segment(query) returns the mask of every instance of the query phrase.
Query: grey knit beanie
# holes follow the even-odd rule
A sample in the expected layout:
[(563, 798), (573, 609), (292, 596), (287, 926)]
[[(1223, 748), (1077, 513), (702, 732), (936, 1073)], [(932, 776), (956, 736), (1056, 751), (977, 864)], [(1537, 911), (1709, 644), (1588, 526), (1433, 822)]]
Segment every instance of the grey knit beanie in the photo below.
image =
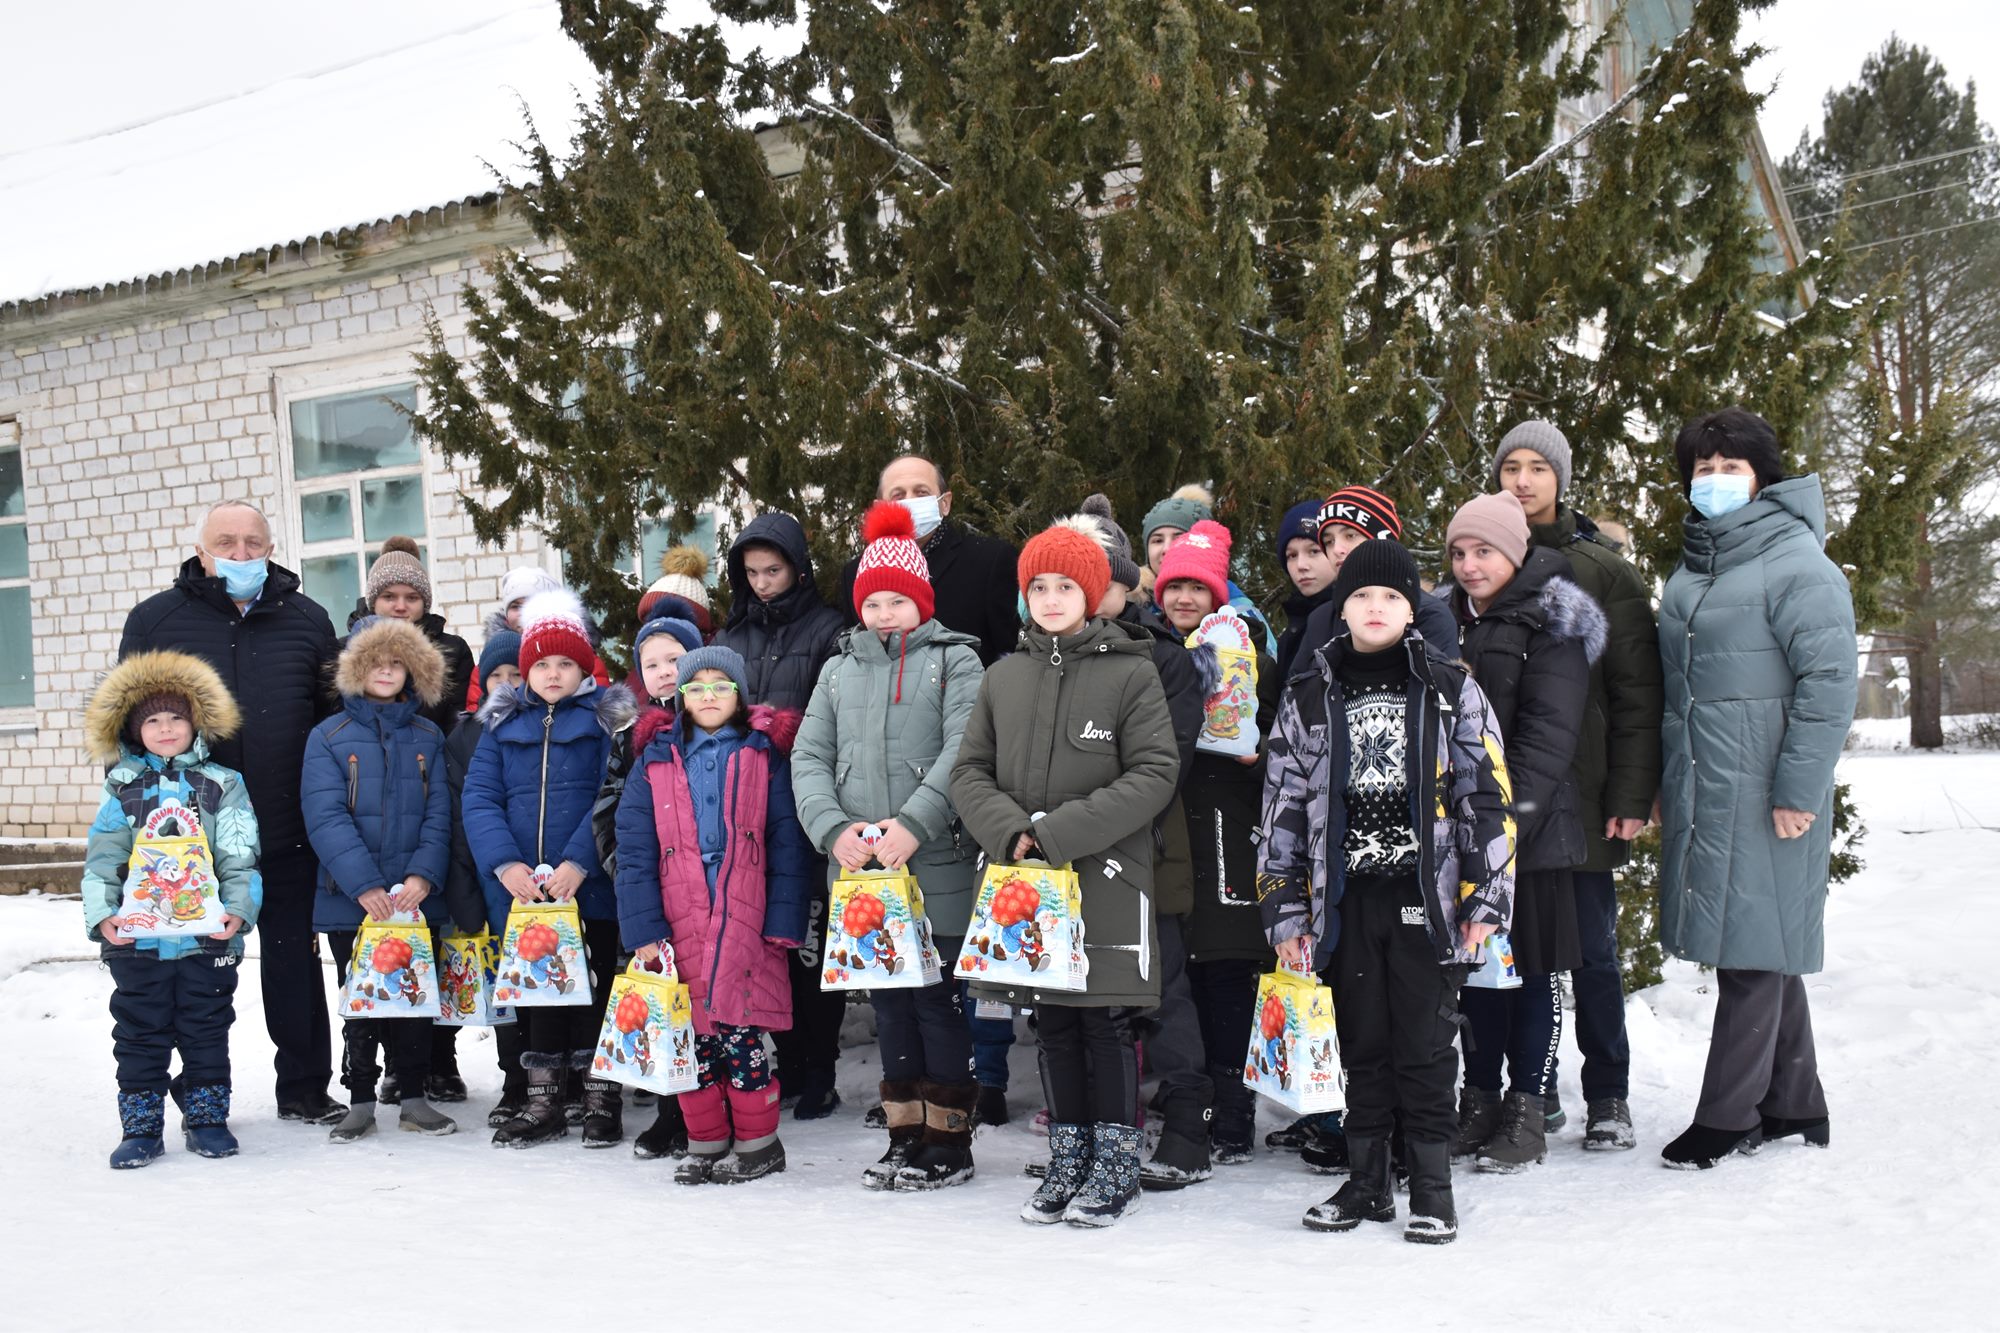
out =
[(1541, 455), (1558, 475), (1558, 497), (1569, 491), (1572, 474), (1572, 457), (1571, 446), (1562, 432), (1554, 424), (1541, 420), (1531, 419), (1519, 423), (1503, 436), (1494, 454), (1491, 470), (1491, 483), (1497, 490), (1500, 486), (1500, 467), (1507, 457), (1517, 450), (1528, 449)]

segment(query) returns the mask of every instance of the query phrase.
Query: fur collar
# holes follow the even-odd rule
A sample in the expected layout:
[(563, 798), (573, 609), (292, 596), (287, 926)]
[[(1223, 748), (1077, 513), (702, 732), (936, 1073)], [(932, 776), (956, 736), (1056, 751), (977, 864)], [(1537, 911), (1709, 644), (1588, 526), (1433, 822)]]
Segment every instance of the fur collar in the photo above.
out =
[(1593, 666), (1602, 658), (1608, 644), (1608, 620), (1594, 599), (1572, 579), (1565, 576), (1549, 579), (1538, 598), (1547, 632), (1558, 638), (1581, 641), (1588, 660)]
[[(637, 700), (626, 686), (619, 684), (599, 688), (592, 677), (586, 675), (579, 691), (564, 702), (572, 701), (593, 711), (599, 725), (607, 734), (612, 735), (632, 724), (638, 713)], [(528, 698), (526, 687), (501, 682), (487, 693), (480, 704), (478, 715), (482, 727), (489, 730), (502, 724), (538, 705)]]

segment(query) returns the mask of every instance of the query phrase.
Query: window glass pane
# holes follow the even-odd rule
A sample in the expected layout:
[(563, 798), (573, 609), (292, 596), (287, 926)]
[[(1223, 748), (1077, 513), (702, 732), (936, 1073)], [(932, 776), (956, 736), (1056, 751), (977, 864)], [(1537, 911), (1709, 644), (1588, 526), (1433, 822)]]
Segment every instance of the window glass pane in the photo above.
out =
[(408, 420), (397, 408), (415, 410), (417, 392), (412, 384), (295, 402), (290, 406), (295, 473), (300, 479), (415, 464), (420, 461), (419, 447)]
[(361, 488), (363, 538), (372, 544), (393, 535), (421, 536), (426, 534), (422, 479), (419, 475), (397, 478), (362, 481)]
[(34, 704), (34, 692), (29, 590), (25, 587), (0, 588), (0, 707), (25, 707)]
[(25, 515), (25, 498), (21, 449), (14, 447), (0, 450), (0, 517), (19, 517)]
[[(666, 525), (648, 520), (641, 525), (641, 549), (638, 572), (642, 585), (649, 585), (660, 577), (660, 562), (669, 545)], [(717, 518), (713, 510), (704, 510), (699, 515), (682, 542), (702, 550), (709, 558), (708, 585), (714, 587), (721, 570), (716, 556), (717, 534)]]
[(26, 578), (28, 571), (26, 524), (8, 524), (0, 527), (0, 579), (11, 578)]
[(311, 557), (302, 561), (301, 572), (303, 591), (326, 611), (337, 627), (344, 626), (360, 595), (361, 586), (357, 556), (350, 553), (330, 556)]
[(349, 490), (344, 488), (338, 490), (307, 493), (300, 497), (303, 540), (308, 543), (350, 539), (353, 535), (352, 502)]

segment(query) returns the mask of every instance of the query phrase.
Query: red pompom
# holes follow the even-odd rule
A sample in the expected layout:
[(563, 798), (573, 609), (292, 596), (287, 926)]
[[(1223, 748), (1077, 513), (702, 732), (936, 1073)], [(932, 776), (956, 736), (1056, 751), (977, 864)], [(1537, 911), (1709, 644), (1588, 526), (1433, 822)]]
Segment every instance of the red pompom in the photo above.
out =
[(894, 501), (878, 500), (871, 505), (865, 517), (862, 532), (864, 545), (885, 538), (899, 537), (915, 539), (914, 520), (906, 506)]

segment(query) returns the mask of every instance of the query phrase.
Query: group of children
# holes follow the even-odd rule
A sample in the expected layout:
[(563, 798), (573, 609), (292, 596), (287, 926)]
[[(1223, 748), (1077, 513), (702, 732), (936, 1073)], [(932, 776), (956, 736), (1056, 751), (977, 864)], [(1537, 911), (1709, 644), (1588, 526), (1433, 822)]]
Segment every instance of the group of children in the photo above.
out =
[[(473, 684), (482, 701), (448, 738), (431, 719), (446, 678), (439, 650), (403, 618), (358, 620), (337, 664), (340, 709), (313, 732), (303, 774), (303, 807), (322, 870), (315, 916), (343, 967), (363, 922), (415, 911), (428, 926), (504, 930), (514, 904), (575, 902), (598, 1004), (522, 1008), (504, 1040), (494, 1144), (525, 1147), (566, 1135), (568, 1090), (580, 1078), (584, 1145), (620, 1142), (621, 1087), (589, 1076), (603, 1001), (623, 956), (650, 965), (669, 952), (691, 999), (700, 1088), (662, 1102), (636, 1154), (677, 1159), (678, 1182), (744, 1182), (785, 1169), (777, 1084), (764, 1041), (794, 1024), (794, 955), (842, 870), (908, 868), (920, 887), (945, 974), (930, 986), (873, 991), (887, 1148), (860, 1176), (868, 1189), (921, 1192), (970, 1180), (976, 1096), (965, 1001), (953, 970), (985, 866), (1037, 860), (1073, 869), (1081, 886), (1088, 978), (1080, 992), (975, 981), (970, 995), (1034, 1012), (1051, 1152), (1023, 1219), (1106, 1226), (1136, 1208), (1144, 1188), (1179, 1188), (1253, 1152), (1254, 1104), (1241, 1072), (1260, 974), (1277, 961), (1332, 985), (1347, 1089), (1340, 1192), (1307, 1213), (1306, 1226), (1337, 1231), (1394, 1217), (1395, 1166), (1408, 1172), (1412, 1241), (1452, 1240), (1451, 1159), (1472, 1133), (1500, 1170), (1532, 1160), (1552, 1075), (1554, 975), (1572, 965), (1576, 935), (1563, 868), (1580, 860), (1568, 776), (1584, 679), (1602, 646), (1604, 622), (1547, 551), (1532, 551), (1521, 503), (1504, 493), (1467, 504), (1449, 526), (1450, 604), (1424, 590), (1388, 497), (1358, 486), (1288, 512), (1278, 544), (1294, 589), (1285, 636), (1276, 639), (1229, 579), (1231, 536), (1197, 496), (1176, 495), (1146, 516), (1143, 572), (1101, 497), (1026, 542), (1016, 565), (1025, 623), (1017, 650), (983, 669), (972, 638), (938, 624), (929, 570), (907, 506), (881, 501), (868, 513), (848, 629), (792, 718), (769, 707), (775, 647), (753, 671), (679, 596), (642, 609), (632, 686), (603, 684), (590, 621), (566, 589), (522, 589), (517, 622), (491, 626)], [(228, 993), (258, 902), (255, 829), (238, 776), (208, 761), (205, 741), (236, 726), (235, 708), (213, 673), (195, 659), (156, 653), (117, 666), (91, 704), (91, 740), (112, 768), (91, 843), (85, 914), (112, 967), (124, 1137), (112, 1165), (141, 1165), (159, 1153), (164, 1095), (178, 1098), (194, 1151), (228, 1153)], [(137, 828), (164, 802), (181, 803), (208, 833), (230, 925), (198, 943), (122, 940), (115, 911)], [(423, 1096), (433, 1045), (428, 1019), (348, 1020), (343, 1065), (351, 1106), (330, 1137), (348, 1143), (374, 1131), (380, 1052), (393, 1057), (402, 1130), (447, 1134), (457, 1126)], [(1217, 667), (1189, 638), (1216, 611), (1236, 606), (1257, 644), (1257, 749), (1231, 756), (1195, 748)], [(1523, 987), (1460, 991), (1491, 933), (1512, 929)], [(1165, 1133), (1142, 1162), (1139, 1042), (1161, 1083)], [(1454, 1109), (1461, 1008), (1472, 1029), (1464, 1107)]]

